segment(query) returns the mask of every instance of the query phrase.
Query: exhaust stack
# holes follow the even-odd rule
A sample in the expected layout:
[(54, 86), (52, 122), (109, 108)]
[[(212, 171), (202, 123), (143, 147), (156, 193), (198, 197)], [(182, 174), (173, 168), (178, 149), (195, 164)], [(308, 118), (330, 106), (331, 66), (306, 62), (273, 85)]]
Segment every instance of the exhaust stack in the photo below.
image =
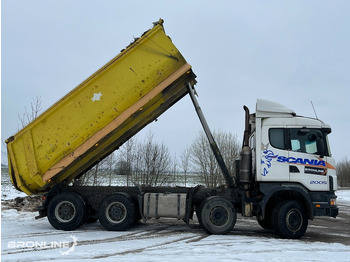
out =
[(242, 150), (240, 154), (241, 159), (240, 162), (240, 182), (245, 183), (250, 183), (251, 181), (252, 167), (252, 151), (250, 147), (249, 146), (249, 136), (250, 132), (249, 127), (249, 121), (250, 117), (249, 110), (246, 106), (244, 106), (245, 114), (245, 127), (243, 141)]

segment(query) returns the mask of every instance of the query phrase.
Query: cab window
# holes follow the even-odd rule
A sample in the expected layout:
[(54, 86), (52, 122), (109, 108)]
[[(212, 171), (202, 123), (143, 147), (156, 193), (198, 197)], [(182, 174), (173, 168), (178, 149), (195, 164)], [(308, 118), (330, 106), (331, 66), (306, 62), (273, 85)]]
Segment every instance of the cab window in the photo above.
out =
[(327, 141), (326, 139), (327, 133), (319, 129), (297, 128), (270, 128), (269, 131), (269, 139), (271, 146), (278, 149), (287, 150), (298, 152), (313, 154), (317, 154), (329, 156), (329, 151), (327, 147)]
[(285, 129), (283, 128), (272, 128), (270, 129), (269, 130), (269, 140), (271, 145), (276, 148), (284, 150), (288, 148), (286, 148), (285, 139)]

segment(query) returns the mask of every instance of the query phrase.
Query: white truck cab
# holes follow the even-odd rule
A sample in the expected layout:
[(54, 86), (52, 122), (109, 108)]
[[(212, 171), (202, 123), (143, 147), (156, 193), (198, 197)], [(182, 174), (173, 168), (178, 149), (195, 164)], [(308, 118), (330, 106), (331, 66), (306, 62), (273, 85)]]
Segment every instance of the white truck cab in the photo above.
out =
[(250, 117), (251, 127), (250, 146), (253, 151), (253, 172), (258, 182), (293, 182), (301, 184), (311, 191), (324, 191), (337, 190), (335, 162), (331, 155), (327, 136), (331, 131), (330, 126), (317, 119), (299, 116), (296, 115), (294, 111), (278, 103), (260, 99), (258, 98), (256, 106), (256, 113)]
[[(336, 200), (337, 180), (335, 162), (331, 155), (327, 135), (332, 132), (330, 126), (318, 119), (299, 116), (292, 110), (279, 103), (258, 99), (255, 114), (249, 114), (249, 110), (245, 106), (246, 114), (246, 127), (244, 144), (241, 162), (241, 182), (245, 183), (245, 189), (252, 193), (247, 195), (247, 202), (252, 199), (252, 204), (250, 208), (257, 217), (259, 224), (266, 229), (275, 229), (281, 236), (289, 238), (299, 238), (305, 233), (307, 226), (307, 219), (312, 219), (316, 216), (326, 216), (335, 217), (339, 214)], [(246, 163), (251, 162), (251, 166)]]

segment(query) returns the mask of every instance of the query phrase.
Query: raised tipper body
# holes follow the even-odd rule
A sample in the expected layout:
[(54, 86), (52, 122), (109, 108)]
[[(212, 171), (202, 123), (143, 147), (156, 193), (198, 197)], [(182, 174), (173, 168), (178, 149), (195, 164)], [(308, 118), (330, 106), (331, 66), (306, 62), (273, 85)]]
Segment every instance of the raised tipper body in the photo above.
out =
[(118, 55), (46, 111), (31, 123), (6, 141), (8, 149), (9, 170), (12, 181), (16, 188), (28, 194), (48, 191), (52, 186), (63, 181), (69, 181), (82, 174), (103, 158), (107, 156), (140, 130), (146, 125), (154, 120), (187, 93), (186, 83), (190, 82), (194, 84), (195, 78), (189, 65), (164, 31), (162, 19), (153, 28), (146, 32), (132, 43)]

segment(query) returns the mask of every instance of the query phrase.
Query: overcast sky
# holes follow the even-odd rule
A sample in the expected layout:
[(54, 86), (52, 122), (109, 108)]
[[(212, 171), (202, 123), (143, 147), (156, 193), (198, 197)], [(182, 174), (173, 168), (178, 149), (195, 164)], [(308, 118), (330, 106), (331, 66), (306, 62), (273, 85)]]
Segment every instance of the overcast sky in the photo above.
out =
[[(244, 122), (243, 105), (247, 105), (253, 113), (257, 97), (279, 102), (293, 109), (297, 114), (314, 117), (311, 100), (319, 118), (332, 126), (333, 131), (330, 140), (333, 156), (338, 161), (349, 155), (350, 99), (350, 1), (189, 1), (133, 1), (41, 0), (1, 0), (1, 142), (18, 131), (19, 122), (18, 115), (30, 106), (32, 98), (40, 96), (45, 110), (52, 105), (116, 55), (131, 42), (151, 27), (153, 22), (163, 17), (166, 32), (197, 74), (199, 101), (211, 129), (234, 133), (241, 142), (243, 134)], [(140, 133), (141, 138), (150, 128), (156, 141), (164, 142), (173, 154), (179, 155), (185, 147), (189, 145), (202, 129), (189, 98), (185, 97), (153, 123)], [(6, 156), (2, 153), (2, 164)], [(2, 144), (2, 152), (7, 151)]]

